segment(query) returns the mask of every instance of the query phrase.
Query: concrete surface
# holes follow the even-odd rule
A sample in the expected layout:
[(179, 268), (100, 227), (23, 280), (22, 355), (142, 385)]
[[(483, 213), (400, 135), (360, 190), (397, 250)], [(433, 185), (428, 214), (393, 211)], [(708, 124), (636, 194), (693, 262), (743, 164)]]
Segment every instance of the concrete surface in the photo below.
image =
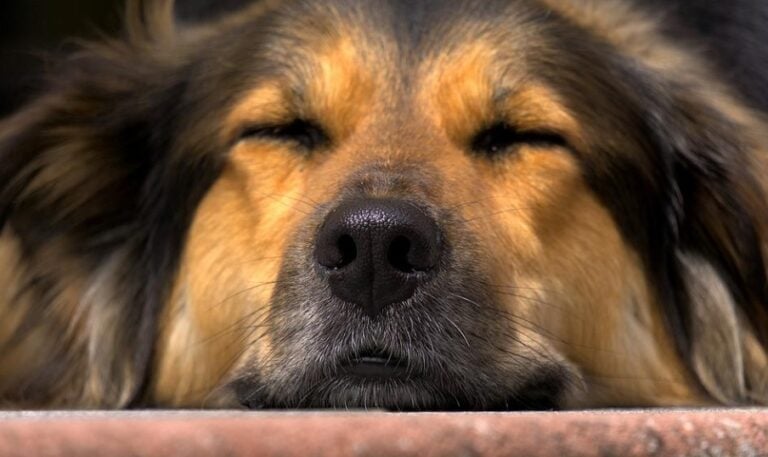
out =
[(621, 457), (644, 456), (747, 457), (768, 456), (768, 410), (731, 410), (592, 411), (552, 413), (430, 413), (404, 414), (380, 412), (202, 412), (184, 411), (57, 413), (10, 412), (0, 415), (0, 456), (136, 456), (266, 456), (331, 456), (335, 457), (356, 456), (489, 456), (602, 456)]

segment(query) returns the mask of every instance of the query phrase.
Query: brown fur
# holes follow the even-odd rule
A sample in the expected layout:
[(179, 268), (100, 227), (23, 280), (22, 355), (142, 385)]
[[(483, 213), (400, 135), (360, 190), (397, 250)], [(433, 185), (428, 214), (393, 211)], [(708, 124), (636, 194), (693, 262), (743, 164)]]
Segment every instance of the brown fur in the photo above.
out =
[[(100, 46), (75, 57), (65, 79), (0, 128), (0, 284), (0, 397), (11, 407), (123, 407), (131, 405), (213, 407), (260, 402), (261, 406), (381, 406), (398, 409), (444, 409), (451, 395), (459, 409), (526, 407), (522, 392), (544, 388), (549, 407), (768, 404), (767, 310), (764, 269), (768, 125), (696, 52), (665, 38), (659, 19), (620, 0), (511, 2), (492, 19), (474, 11), (445, 13), (453, 32), (434, 27), (435, 41), (411, 46), (394, 25), (375, 28), (373, 22), (396, 16), (393, 8), (341, 1), (323, 11), (303, 2), (264, 2), (209, 26), (175, 30), (171, 2), (130, 3), (127, 41)], [(454, 262), (420, 300), (445, 314), (435, 318), (404, 310), (423, 330), (402, 330), (387, 346), (407, 353), (406, 338), (431, 347), (442, 377), (459, 380), (434, 397), (419, 391), (407, 402), (402, 392), (338, 391), (306, 367), (333, 352), (355, 329), (323, 333), (349, 309), (329, 298), (308, 267), (313, 236), (328, 211), (345, 197), (401, 197), (426, 206), (441, 224)], [(318, 122), (327, 138), (311, 151), (276, 135), (241, 136), (250, 129), (288, 124), (296, 118)], [(477, 135), (501, 122), (524, 132), (546, 133), (546, 141), (514, 143), (497, 155), (472, 149)], [(244, 26), (270, 46), (248, 52), (218, 51), (217, 44), (245, 38)], [(372, 334), (389, 334), (385, 324), (359, 321)], [(561, 48), (577, 36), (583, 47), (575, 51)], [(270, 67), (247, 61), (252, 54), (275, 65)]]

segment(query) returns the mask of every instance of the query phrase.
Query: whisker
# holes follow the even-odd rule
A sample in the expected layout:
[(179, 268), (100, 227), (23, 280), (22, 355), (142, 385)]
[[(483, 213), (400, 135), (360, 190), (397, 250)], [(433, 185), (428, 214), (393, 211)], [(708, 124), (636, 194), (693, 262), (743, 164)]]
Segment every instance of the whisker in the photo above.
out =
[[(520, 339), (513, 336), (512, 337), (513, 340), (531, 350), (536, 355), (538, 355), (545, 359), (550, 361), (555, 362), (555, 359), (550, 355), (544, 353), (532, 347)], [(455, 293), (451, 293), (451, 295), (463, 300), (475, 306), (480, 307), (481, 305), (475, 301), (468, 298)], [(540, 334), (538, 329), (534, 328), (528, 328), (532, 333), (542, 336), (546, 336)], [(517, 356), (523, 356), (520, 354), (513, 354)], [(533, 327), (537, 327), (535, 325), (531, 324)], [(489, 342), (487, 339), (484, 341)]]
[(235, 332), (251, 328), (251, 324), (243, 325), (245, 322), (252, 321), (256, 322), (269, 312), (269, 307), (265, 307), (260, 309), (257, 309), (236, 320), (235, 322), (214, 334), (200, 340), (195, 344), (202, 345), (207, 344), (216, 340), (217, 339)]
[(446, 207), (445, 210), (449, 211), (472, 205), (481, 203), (486, 201), (493, 200), (493, 198), (491, 197), (486, 197), (484, 198), (467, 201)]
[(306, 211), (298, 209), (298, 208), (283, 201), (284, 198), (290, 199), (296, 201), (296, 198), (281, 194), (277, 194), (259, 193), (263, 198), (267, 198), (272, 200), (292, 210), (308, 216), (311, 214)]
[(258, 283), (254, 285), (240, 290), (227, 296), (216, 304), (212, 305), (209, 309), (212, 309), (220, 306), (232, 299), (239, 296), (265, 286), (278, 284), (277, 280), (274, 281), (269, 281)]
[(272, 260), (281, 259), (284, 257), (281, 255), (276, 255), (278, 256), (273, 256), (261, 257), (250, 259), (242, 260), (238, 262), (235, 262), (230, 265), (234, 266), (239, 266), (251, 263), (259, 262), (267, 260)]
[(492, 217), (493, 216), (503, 214), (509, 212), (518, 212), (526, 210), (533, 208), (534, 207), (511, 207), (503, 209), (467, 219), (465, 218), (461, 218), (459, 219), (461, 222), (468, 223), (474, 222)]
[[(448, 316), (444, 316), (444, 317), (459, 333), (464, 340), (465, 342), (467, 347), (471, 350), (471, 345), (466, 335), (462, 329), (449, 317)], [(433, 300), (437, 301), (437, 298), (428, 293), (425, 292), (424, 294)]]

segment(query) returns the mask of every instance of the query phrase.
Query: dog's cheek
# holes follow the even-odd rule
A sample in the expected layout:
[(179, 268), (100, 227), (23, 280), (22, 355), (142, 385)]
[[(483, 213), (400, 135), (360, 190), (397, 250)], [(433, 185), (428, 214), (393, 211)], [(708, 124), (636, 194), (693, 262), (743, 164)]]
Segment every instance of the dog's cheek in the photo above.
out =
[[(590, 407), (605, 404), (699, 404), (698, 395), (675, 351), (638, 256), (623, 239), (614, 220), (583, 180), (577, 159), (561, 151), (525, 150), (516, 158), (510, 160), (507, 172), (488, 176), (491, 199), (483, 211), (487, 217), (467, 215), (468, 219), (484, 220), (475, 230), (491, 260), (490, 281), (499, 302), (522, 340), (541, 348), (542, 355), (563, 356), (577, 367), (584, 377), (584, 391), (575, 393), (581, 398), (590, 398)], [(573, 399), (571, 403), (580, 404), (581, 400)]]
[(156, 382), (153, 390), (158, 403), (179, 406), (203, 406), (242, 364), (269, 359), (270, 349), (269, 333), (264, 323), (269, 314), (269, 304), (274, 289), (285, 248), (294, 229), (306, 212), (297, 198), (304, 184), (304, 173), (286, 154), (250, 148), (234, 150), (227, 168), (198, 208), (188, 239), (173, 294), (162, 319)]

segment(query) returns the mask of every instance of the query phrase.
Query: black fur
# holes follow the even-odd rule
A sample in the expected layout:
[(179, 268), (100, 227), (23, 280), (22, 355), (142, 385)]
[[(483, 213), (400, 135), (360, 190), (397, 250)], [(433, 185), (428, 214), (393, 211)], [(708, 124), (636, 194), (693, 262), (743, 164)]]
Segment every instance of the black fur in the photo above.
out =
[[(226, 29), (171, 56), (162, 47), (115, 45), (85, 51), (67, 61), (43, 97), (8, 122), (0, 135), (0, 229), (9, 228), (20, 241), (25, 264), (31, 269), (28, 291), (35, 299), (20, 334), (35, 326), (41, 315), (50, 314), (51, 298), (63, 285), (46, 267), (47, 263), (78, 262), (92, 273), (119, 251), (123, 256), (118, 305), (123, 324), (120, 339), (132, 359), (131, 405), (146, 404), (159, 315), (167, 299), (194, 212), (226, 162), (227, 145), (219, 143), (211, 122), (249, 87), (253, 75), (278, 74), (292, 65), (291, 32), (279, 28), (282, 23), (303, 25), (317, 5), (297, 1), (295, 8)], [(639, 252), (663, 302), (668, 323), (682, 354), (688, 356), (691, 337), (691, 310), (677, 255), (689, 252), (702, 256), (724, 277), (743, 314), (756, 317), (754, 330), (768, 343), (764, 324), (768, 297), (761, 247), (768, 209), (761, 189), (749, 166), (748, 144), (734, 134), (739, 128), (688, 88), (646, 69), (570, 21), (525, 2), (421, 2), (416, 14), (402, 2), (371, 4), (372, 16), (390, 18), (380, 32), (393, 32), (413, 60), (475, 31), (445, 27), (471, 19), (493, 24), (532, 23), (558, 45), (538, 52), (531, 63), (586, 125), (589, 150), (571, 150), (580, 160), (586, 180), (610, 211), (628, 242)], [(392, 343), (387, 350), (412, 356), (425, 374), (436, 367), (442, 390), (434, 393), (434, 382), (424, 382), (416, 396), (387, 385), (388, 398), (369, 398), (371, 392), (335, 389), (322, 378), (323, 368), (298, 359), (267, 381), (254, 372), (242, 373), (237, 381), (244, 404), (265, 406), (327, 406), (368, 401), (396, 409), (412, 400), (414, 408), (459, 408), (554, 407), (571, 379), (551, 360), (538, 360), (540, 371), (527, 382), (519, 374), (530, 368), (521, 358), (506, 366), (494, 365), (492, 348), (468, 350), (447, 322), (416, 309), (406, 309), (393, 326), (402, 329), (410, 322), (439, 329), (433, 335), (420, 335), (411, 345), (424, 349), (435, 343), (445, 350), (442, 356), (425, 356), (399, 343), (391, 328), (368, 322), (351, 331), (338, 320), (352, 311), (328, 295), (309, 275), (300, 246), (294, 246), (286, 257), (269, 321), (274, 338), (282, 343), (274, 357), (302, 351), (293, 336), (309, 327), (321, 341), (349, 340), (349, 347), (359, 352), (375, 334)], [(768, 11), (756, 2), (742, 2), (709, 44), (709, 51), (753, 105), (768, 108), (768, 47), (748, 45), (768, 38), (768, 32), (751, 22)], [(46, 359), (45, 369), (32, 381), (6, 395), (35, 404), (49, 404), (60, 389), (83, 384), (82, 374), (72, 369), (79, 357), (62, 347)], [(421, 297), (439, 316), (456, 316), (475, 343), (508, 333), (493, 306), (473, 311), (453, 297), (443, 300)], [(455, 266), (427, 292), (466, 295), (474, 303), (491, 301), (480, 288), (458, 290), (459, 278), (483, 278), (468, 258), (460, 272)], [(667, 34), (689, 36), (706, 30), (722, 10), (712, 2), (688, 17), (681, 3), (679, 22), (668, 22)], [(30, 187), (51, 166), (76, 165), (77, 183)], [(324, 300), (326, 310), (309, 312), (295, 306), (310, 292)], [(337, 347), (325, 345), (312, 354), (327, 360), (344, 358)], [(61, 259), (41, 258), (46, 246), (62, 244)], [(278, 57), (260, 59), (276, 41), (286, 47)], [(118, 360), (102, 376), (108, 384), (119, 371)], [(63, 334), (67, 322), (47, 322), (53, 333)], [(734, 49), (752, 50), (736, 60)], [(451, 36), (429, 33), (450, 28)]]
[(768, 3), (758, 0), (736, 0), (725, 2), (714, 0), (638, 0), (639, 4), (667, 13), (671, 18), (666, 27), (667, 33), (677, 39), (684, 39), (693, 49), (702, 47), (726, 79), (734, 85), (744, 95), (744, 100), (759, 109), (768, 112), (768, 48), (765, 44), (768, 40)]

